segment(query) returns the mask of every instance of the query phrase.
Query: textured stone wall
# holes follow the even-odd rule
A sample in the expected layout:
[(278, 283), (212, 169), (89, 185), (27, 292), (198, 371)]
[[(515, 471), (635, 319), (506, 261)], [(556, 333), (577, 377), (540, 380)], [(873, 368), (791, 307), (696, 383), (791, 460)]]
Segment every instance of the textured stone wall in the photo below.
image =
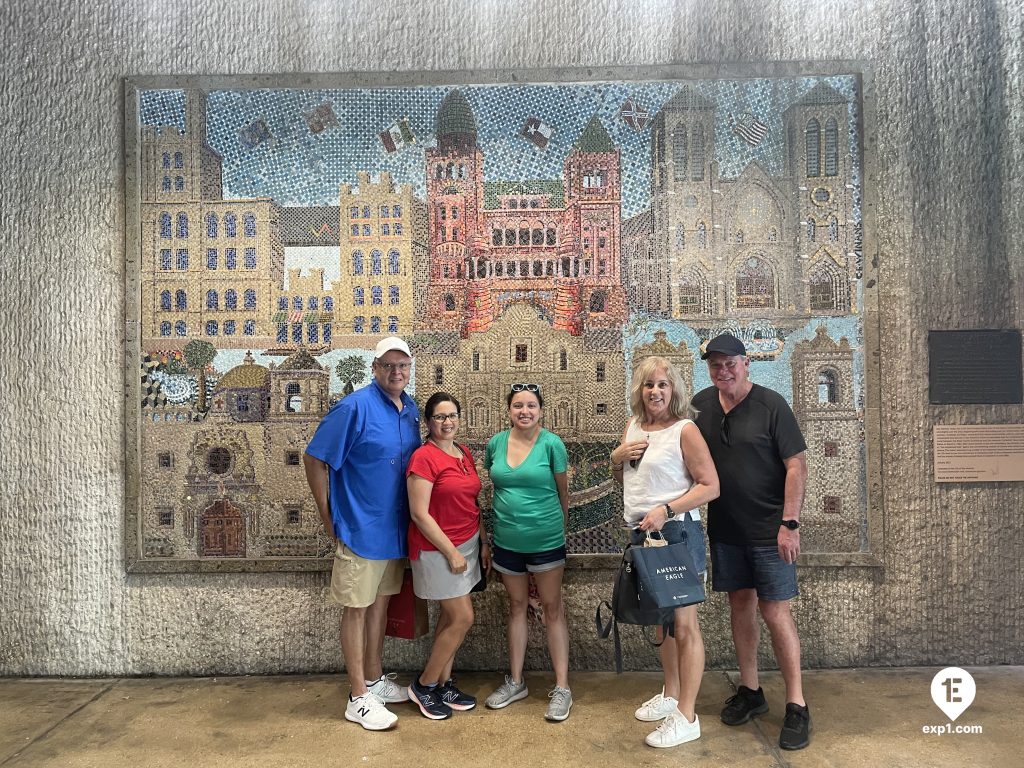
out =
[[(1021, 406), (939, 407), (927, 405), (927, 329), (1023, 326), (1024, 96), (1021, 91), (1024, 10), (1017, 0), (839, 2), (612, 0), (601, 2), (331, 2), (80, 3), (11, 1), (0, 36), (5, 164), (0, 179), (0, 605), (0, 674), (50, 675), (259, 673), (334, 669), (339, 665), (336, 612), (324, 606), (324, 574), (126, 575), (123, 566), (124, 406), (118, 391), (124, 351), (123, 77), (137, 74), (256, 73), (472, 69), (851, 59), (873, 61), (877, 119), (874, 161), (864, 187), (874, 190), (878, 289), (877, 338), (881, 375), (873, 380), (880, 433), (871, 437), (882, 485), (870, 488), (883, 513), (875, 519), (882, 567), (805, 567), (797, 609), (808, 666), (1023, 663), (1022, 484), (937, 485), (931, 481), (931, 429), (936, 424), (1024, 421)], [(607, 572), (575, 571), (568, 578), (575, 667), (609, 668), (610, 647), (593, 639), (592, 608), (612, 578)], [(501, 590), (491, 589), (483, 601), (462, 664), (486, 669), (505, 658)], [(710, 665), (733, 665), (724, 600), (718, 597), (702, 608)], [(423, 642), (392, 645), (397, 667), (415, 668), (426, 651)], [(652, 666), (655, 656), (633, 639), (627, 645), (630, 667)], [(545, 667), (539, 634), (528, 662)]]

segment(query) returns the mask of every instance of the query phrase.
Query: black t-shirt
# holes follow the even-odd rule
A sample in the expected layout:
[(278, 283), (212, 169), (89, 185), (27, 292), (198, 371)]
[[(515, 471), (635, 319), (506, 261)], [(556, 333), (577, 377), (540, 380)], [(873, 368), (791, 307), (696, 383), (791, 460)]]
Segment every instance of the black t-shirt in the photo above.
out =
[(720, 479), (721, 496), (709, 504), (708, 534), (711, 541), (732, 544), (771, 545), (776, 543), (784, 501), (786, 469), (783, 461), (807, 449), (806, 444), (791, 408), (782, 395), (753, 383), (752, 389), (743, 401), (726, 415), (721, 406), (715, 386), (704, 389), (693, 398), (692, 403), (698, 414), (695, 420), (708, 446)]

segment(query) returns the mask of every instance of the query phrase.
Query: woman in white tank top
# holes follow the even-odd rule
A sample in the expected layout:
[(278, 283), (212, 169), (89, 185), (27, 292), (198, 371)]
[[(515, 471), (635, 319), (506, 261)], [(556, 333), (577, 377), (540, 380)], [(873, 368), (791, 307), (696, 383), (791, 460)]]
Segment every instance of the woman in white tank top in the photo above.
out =
[[(706, 444), (693, 420), (688, 395), (678, 371), (666, 358), (647, 357), (637, 366), (632, 380), (630, 404), (633, 415), (624, 432), (621, 444), (612, 451), (610, 459), (614, 478), (623, 483), (624, 519), (633, 532), (631, 540), (638, 543), (649, 531), (660, 531), (670, 543), (686, 540), (699, 570), (705, 562), (704, 537), (698, 508), (719, 496), (718, 476)], [(704, 668), (704, 646), (697, 615), (697, 605), (675, 609), (674, 632), (661, 643), (660, 653), (665, 683), (663, 691), (642, 704), (634, 713), (637, 720), (662, 723), (645, 738), (646, 743), (655, 747), (671, 747), (699, 738), (701, 730), (694, 708)]]

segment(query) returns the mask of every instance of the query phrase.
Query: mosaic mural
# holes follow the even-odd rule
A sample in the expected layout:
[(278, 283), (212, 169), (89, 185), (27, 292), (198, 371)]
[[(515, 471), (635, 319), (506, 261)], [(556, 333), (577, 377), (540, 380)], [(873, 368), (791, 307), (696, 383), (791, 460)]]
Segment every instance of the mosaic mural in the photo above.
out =
[(865, 472), (860, 77), (854, 72), (824, 77), (307, 89), (128, 88), (136, 122), (128, 165), (135, 169), (137, 273), (139, 297), (132, 354), (139, 354), (141, 395), (135, 404), (138, 483), (129, 505), (129, 562), (244, 568), (274, 561), (282, 568), (317, 568), (329, 550), (302, 469), (301, 453), (330, 405), (370, 380), (371, 349), (380, 337), (396, 333), (410, 340), (416, 355), (412, 391), (420, 402), (440, 388), (458, 396), (465, 414), (462, 436), (480, 457), (490, 436), (506, 426), (503, 397), (514, 380), (539, 383), (546, 397), (545, 425), (566, 440), (570, 455), (571, 552), (612, 553), (621, 547), (621, 493), (609, 476), (607, 456), (628, 418), (627, 386), (634, 361), (654, 352), (676, 361), (694, 391), (710, 384), (700, 345), (726, 329), (744, 339), (752, 355), (751, 378), (783, 393), (792, 404), (808, 440), (810, 471), (803, 542), (806, 551), (859, 552), (867, 549)]

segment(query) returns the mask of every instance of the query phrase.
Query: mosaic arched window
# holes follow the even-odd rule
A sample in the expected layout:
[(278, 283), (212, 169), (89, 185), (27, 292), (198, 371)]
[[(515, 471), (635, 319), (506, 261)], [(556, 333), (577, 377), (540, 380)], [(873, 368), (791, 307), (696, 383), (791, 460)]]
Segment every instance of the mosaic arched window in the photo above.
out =
[(809, 281), (809, 306), (812, 311), (841, 311), (846, 309), (846, 291), (838, 270), (829, 263), (822, 263), (812, 274)]
[(602, 291), (596, 291), (591, 295), (590, 302), (590, 312), (595, 313), (602, 313), (606, 311), (606, 294)]
[(378, 316), (372, 316), (371, 319), (371, 323), (370, 332), (374, 334), (379, 334), (381, 331), (381, 318)]
[(185, 186), (183, 176), (176, 176), (174, 182), (174, 187), (176, 191), (183, 191)]
[(179, 270), (188, 270), (189, 266), (189, 255), (187, 249), (178, 249), (176, 252), (176, 268)]
[(364, 288), (357, 286), (353, 288), (353, 302), (355, 306), (362, 306), (364, 303)]
[(168, 239), (172, 237), (172, 219), (169, 213), (163, 212), (160, 216), (160, 238)]
[(333, 297), (327, 296), (323, 300), (323, 310), (326, 312), (333, 312)]
[(745, 260), (737, 271), (735, 284), (736, 308), (759, 308), (775, 306), (775, 298), (774, 275), (770, 264), (764, 260), (755, 256)]
[(246, 289), (244, 293), (244, 308), (248, 310), (255, 309), (257, 304), (256, 293), (255, 289)]
[(237, 216), (233, 213), (229, 212), (224, 217), (224, 225), (225, 235), (228, 237), (236, 237), (237, 233)]
[(839, 399), (838, 384), (838, 378), (835, 372), (826, 368), (818, 372), (817, 383), (818, 404), (837, 404)]
[(391, 250), (388, 255), (389, 265), (389, 269), (388, 273), (394, 275), (399, 273), (399, 263), (400, 255), (397, 250)]
[(322, 323), (322, 338), (324, 344), (330, 344), (332, 339), (332, 327), (330, 323)]
[(214, 320), (208, 320), (205, 325), (205, 334), (208, 336), (218, 336), (218, 322)]
[(363, 255), (360, 250), (352, 253), (352, 271), (353, 275), (363, 275)]
[(278, 299), (278, 310), (283, 311), (287, 311), (288, 307), (288, 302), (287, 297), (281, 295)]
[(178, 213), (176, 221), (176, 236), (179, 238), (188, 238), (189, 227), (188, 216), (184, 213)]
[(454, 297), (451, 293), (446, 293), (444, 296), (444, 307), (445, 311), (450, 312), (455, 311), (456, 307), (456, 303)]
[(806, 174), (809, 177), (816, 177), (820, 176), (820, 125), (816, 119), (810, 119), (807, 124), (805, 130)]
[(382, 256), (381, 252), (377, 250), (373, 250), (371, 253), (371, 264), (370, 273), (374, 275), (378, 275), (382, 274)]
[(292, 304), (293, 310), (300, 311), (303, 309), (303, 300), (301, 296), (294, 296), (292, 300)]
[(680, 314), (687, 315), (709, 314), (713, 312), (713, 302), (710, 287), (706, 278), (699, 270), (693, 269), (683, 274), (677, 289), (677, 301)]
[(184, 165), (183, 153), (179, 151), (174, 153), (174, 168), (179, 169), (183, 169)]
[(170, 153), (165, 152), (162, 156), (162, 167), (168, 170), (171, 166), (171, 158)]
[(838, 226), (838, 219), (833, 215), (828, 222), (828, 240), (831, 242), (838, 242), (839, 237)]
[(392, 305), (396, 305), (400, 303), (400, 293), (399, 286), (391, 285), (389, 288), (389, 303)]
[(160, 323), (160, 336), (167, 337), (171, 336), (172, 325), (169, 321), (165, 321)]
[(226, 289), (224, 296), (224, 305), (226, 310), (233, 310), (237, 309), (237, 292), (233, 289)]
[(309, 296), (307, 302), (307, 306), (309, 310), (314, 311), (318, 310), (319, 301), (317, 296)]
[(691, 180), (696, 181), (704, 180), (705, 151), (705, 138), (704, 127), (699, 124), (694, 126), (690, 167), (691, 173)]
[(380, 285), (376, 285), (371, 287), (371, 304), (376, 305), (382, 305), (382, 289)]
[(206, 216), (207, 233), (207, 237), (214, 238), (218, 237), (218, 220), (215, 214), (211, 213)]
[(250, 336), (255, 335), (255, 321), (250, 319), (244, 321), (243, 328), (243, 335)]
[(187, 329), (185, 321), (177, 321), (175, 324), (175, 335), (178, 337), (184, 337), (187, 333)]
[(170, 176), (163, 176), (161, 188), (163, 192), (170, 192), (172, 188), (172, 184)]
[(256, 217), (251, 213), (245, 213), (243, 220), (243, 229), (245, 237), (256, 237)]
[(235, 334), (236, 326), (236, 322), (233, 320), (225, 320), (223, 327), (223, 331), (224, 335), (230, 336)]
[(673, 181), (687, 181), (688, 175), (688, 139), (687, 128), (684, 123), (676, 127), (672, 135), (673, 173)]
[(388, 333), (394, 334), (398, 333), (398, 316), (389, 316), (388, 321)]
[(169, 290), (161, 291), (160, 298), (160, 309), (163, 311), (170, 311), (172, 306), (171, 303), (171, 293)]
[(826, 122), (824, 132), (824, 164), (825, 176), (836, 176), (838, 173), (838, 127), (835, 118), (829, 118)]
[(215, 310), (219, 308), (219, 300), (217, 291), (212, 289), (207, 291), (206, 302), (206, 309)]
[(704, 222), (699, 222), (697, 226), (697, 236), (698, 246), (701, 248), (707, 248), (707, 229)]

